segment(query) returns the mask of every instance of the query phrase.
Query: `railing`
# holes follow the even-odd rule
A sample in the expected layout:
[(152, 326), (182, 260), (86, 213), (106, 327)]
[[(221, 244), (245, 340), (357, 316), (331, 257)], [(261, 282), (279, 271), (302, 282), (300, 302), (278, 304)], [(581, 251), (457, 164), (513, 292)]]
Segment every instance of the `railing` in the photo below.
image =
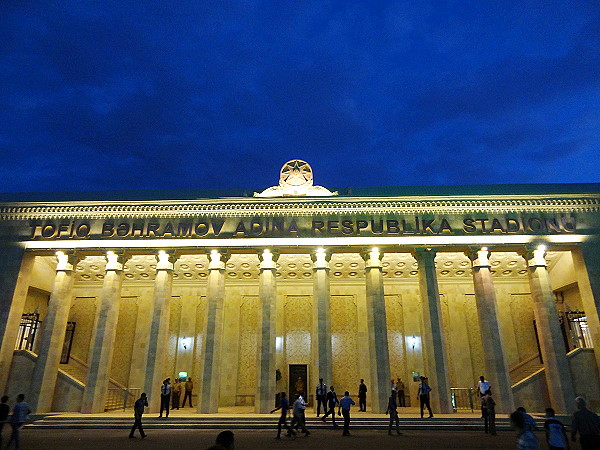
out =
[(470, 410), (472, 413), (474, 410), (474, 399), (476, 395), (474, 388), (451, 388), (451, 396), (453, 408), (455, 412), (459, 410)]
[(135, 401), (139, 398), (140, 394), (141, 388), (127, 388), (123, 389), (119, 388), (110, 388), (109, 387), (105, 405), (105, 410), (108, 411), (120, 409), (126, 410), (128, 408), (133, 408)]

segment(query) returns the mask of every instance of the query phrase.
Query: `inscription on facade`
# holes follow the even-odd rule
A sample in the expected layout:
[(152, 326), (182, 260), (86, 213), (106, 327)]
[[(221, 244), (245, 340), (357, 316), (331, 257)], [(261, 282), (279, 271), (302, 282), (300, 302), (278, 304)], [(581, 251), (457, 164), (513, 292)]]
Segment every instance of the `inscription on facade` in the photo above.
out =
[(300, 237), (379, 236), (418, 235), (474, 235), (497, 234), (551, 234), (572, 233), (577, 231), (575, 216), (456, 217), (452, 216), (387, 216), (385, 217), (331, 217), (317, 218), (303, 217), (293, 218), (263, 217), (243, 219), (238, 218), (182, 220), (138, 220), (48, 222), (31, 224), (31, 239), (41, 240), (54, 239), (136, 239), (177, 238)]

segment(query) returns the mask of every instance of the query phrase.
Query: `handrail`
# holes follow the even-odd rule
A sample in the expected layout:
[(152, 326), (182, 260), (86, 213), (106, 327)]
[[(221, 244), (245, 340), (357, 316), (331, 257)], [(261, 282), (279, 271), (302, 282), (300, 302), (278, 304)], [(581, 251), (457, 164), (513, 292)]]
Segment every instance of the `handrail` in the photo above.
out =
[[(89, 369), (89, 365), (88, 364), (72, 354), (70, 356), (70, 360), (73, 360), (78, 364), (83, 367), (87, 369)], [(123, 390), (127, 389), (126, 387), (118, 382), (112, 378), (109, 377), (109, 383), (115, 387), (116, 388), (123, 389)]]

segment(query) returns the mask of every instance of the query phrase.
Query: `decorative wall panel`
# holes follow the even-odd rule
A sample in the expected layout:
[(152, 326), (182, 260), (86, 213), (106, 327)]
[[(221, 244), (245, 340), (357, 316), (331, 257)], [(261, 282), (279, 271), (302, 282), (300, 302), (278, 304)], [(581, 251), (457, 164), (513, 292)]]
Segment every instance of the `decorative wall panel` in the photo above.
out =
[(330, 300), (331, 318), (332, 351), (333, 361), (333, 374), (334, 384), (337, 393), (343, 393), (345, 389), (351, 392), (356, 392), (360, 377), (358, 363), (357, 329), (358, 328), (357, 307), (355, 297), (350, 295), (332, 295)]
[(404, 379), (406, 371), (406, 343), (404, 325), (403, 309), (400, 295), (385, 295), (388, 342), (390, 365), (390, 374), (393, 379), (400, 377)]
[(533, 302), (530, 294), (511, 294), (510, 304), (513, 327), (519, 355), (519, 362), (533, 355), (538, 353), (538, 349), (535, 332), (533, 326), (534, 317)]
[(178, 347), (178, 342), (181, 314), (181, 297), (177, 296), (172, 296), (170, 304), (170, 310), (168, 334), (168, 345), (165, 377), (170, 377), (173, 381), (177, 376), (176, 367), (176, 363)]
[(256, 391), (256, 364), (258, 339), (257, 338), (259, 322), (259, 296), (244, 296), (240, 306), (240, 333), (239, 338), (240, 346), (240, 350), (238, 370), (238, 380), (237, 395), (254, 395)]
[(135, 333), (138, 308), (137, 301), (137, 297), (122, 297), (119, 309), (119, 315), (117, 323), (116, 340), (114, 347), (113, 356), (110, 373), (110, 377), (127, 387), (140, 387), (138, 386), (128, 386), (129, 382), (129, 375), (132, 357), (132, 353), (139, 350), (134, 347), (135, 339)]
[(467, 334), (470, 351), (470, 359), (472, 368), (473, 382), (470, 383), (471, 380), (465, 380), (457, 381), (459, 387), (469, 387), (474, 384), (478, 377), (485, 374), (485, 362), (483, 345), (481, 341), (481, 336), (478, 313), (476, 303), (476, 299), (474, 294), (465, 294), (464, 299), (465, 322), (464, 326)]
[(312, 319), (312, 304), (310, 296), (286, 296), (284, 304), (285, 350), (287, 364), (310, 364), (311, 360), (311, 341)]
[(70, 354), (87, 363), (89, 348), (95, 323), (96, 313), (96, 297), (76, 297), (72, 303), (68, 320), (76, 322), (76, 326)]

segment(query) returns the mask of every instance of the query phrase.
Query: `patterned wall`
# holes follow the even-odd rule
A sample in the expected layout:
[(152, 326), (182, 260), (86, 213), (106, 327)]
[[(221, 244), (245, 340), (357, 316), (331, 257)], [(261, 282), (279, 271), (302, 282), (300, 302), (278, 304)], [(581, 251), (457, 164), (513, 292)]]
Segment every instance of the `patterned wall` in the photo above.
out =
[(240, 331), (239, 335), (240, 349), (238, 371), (238, 378), (237, 395), (254, 395), (256, 390), (256, 367), (257, 349), (258, 341), (257, 336), (259, 320), (259, 296), (244, 296), (240, 306)]
[(407, 364), (406, 357), (406, 344), (402, 301), (400, 295), (385, 295), (387, 332), (388, 336), (388, 343), (390, 363), (390, 374), (394, 379), (398, 377), (405, 378)]
[[(465, 321), (464, 325), (466, 329), (470, 351), (470, 358), (472, 373), (472, 379), (476, 380), (485, 373), (485, 362), (483, 345), (481, 341), (481, 335), (480, 331), (479, 318), (476, 305), (476, 299), (474, 294), (466, 294), (464, 297), (464, 311)], [(467, 386), (464, 380), (456, 385), (459, 387)]]
[(135, 333), (138, 309), (137, 301), (137, 297), (122, 297), (119, 308), (119, 315), (117, 323), (116, 341), (114, 347), (113, 357), (111, 366), (110, 377), (114, 379), (125, 386), (132, 387), (136, 386), (128, 386), (132, 354), (134, 350)]
[(520, 361), (533, 355), (538, 353), (538, 349), (535, 332), (533, 326), (534, 314), (532, 298), (530, 294), (511, 294), (510, 301), (511, 317)]
[(176, 367), (176, 363), (178, 347), (178, 339), (180, 332), (181, 306), (182, 299), (178, 296), (172, 296), (170, 304), (170, 311), (168, 336), (168, 349), (166, 366), (167, 370), (166, 371), (167, 375), (173, 379), (177, 376)]
[(357, 353), (358, 355), (357, 335), (358, 321), (356, 300), (354, 296), (350, 295), (332, 295), (330, 300), (331, 318), (332, 351), (333, 361), (333, 373), (334, 385), (338, 393), (347, 390), (354, 392), (357, 388), (351, 389), (360, 378)]
[(69, 321), (76, 321), (76, 326), (71, 351), (71, 355), (87, 363), (89, 349), (95, 322), (96, 312), (96, 297), (76, 297), (72, 303), (69, 316)]
[(311, 360), (311, 341), (312, 319), (312, 304), (310, 296), (286, 296), (284, 304), (285, 349), (287, 364), (310, 364)]

